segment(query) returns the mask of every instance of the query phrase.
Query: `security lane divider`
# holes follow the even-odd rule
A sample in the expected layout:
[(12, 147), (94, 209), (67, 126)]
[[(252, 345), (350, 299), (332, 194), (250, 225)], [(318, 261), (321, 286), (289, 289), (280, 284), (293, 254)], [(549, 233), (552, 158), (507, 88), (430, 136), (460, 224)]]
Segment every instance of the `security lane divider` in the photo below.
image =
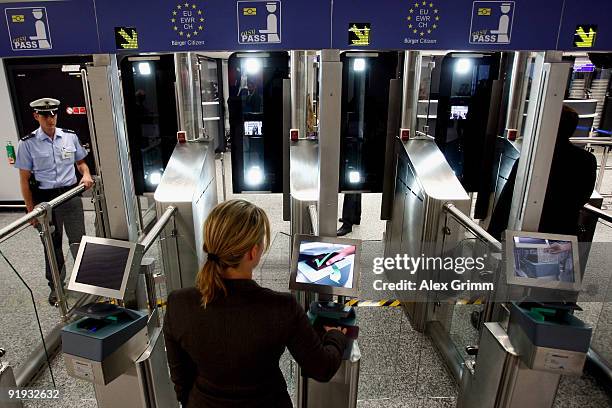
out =
[[(360, 307), (398, 307), (402, 305), (401, 301), (396, 299), (370, 300), (352, 299), (346, 302), (345, 301), (345, 306)], [(480, 305), (486, 302), (481, 298), (471, 300), (469, 299), (460, 299), (456, 301), (456, 304), (467, 305)], [(157, 307), (165, 307), (167, 303), (165, 300), (157, 300)]]
[(360, 307), (397, 307), (401, 305), (401, 301), (396, 299), (385, 299), (377, 301), (375, 300), (367, 300), (351, 299), (345, 303), (345, 306)]
[[(410, 302), (403, 302), (397, 299), (369, 300), (352, 299), (346, 302), (345, 301), (345, 306), (360, 307), (397, 307)], [(475, 299), (459, 299), (455, 301), (450, 301), (448, 302), (454, 304), (467, 305), (481, 305), (487, 302), (482, 298), (477, 298)]]
[(486, 301), (482, 298), (478, 298), (476, 299), (458, 299), (456, 303), (456, 304), (465, 305), (481, 305), (486, 303)]

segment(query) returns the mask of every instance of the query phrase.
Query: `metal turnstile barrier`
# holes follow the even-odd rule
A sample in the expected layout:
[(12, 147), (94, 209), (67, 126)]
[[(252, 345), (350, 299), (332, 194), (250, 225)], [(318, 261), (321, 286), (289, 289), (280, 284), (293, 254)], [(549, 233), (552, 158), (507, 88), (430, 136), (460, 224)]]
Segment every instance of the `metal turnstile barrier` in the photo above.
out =
[(218, 202), (216, 180), (215, 156), (212, 142), (202, 141), (177, 144), (165, 170), (160, 183), (154, 195), (158, 218), (162, 215), (168, 206), (176, 206), (177, 212), (171, 223), (165, 230), (164, 239), (160, 240), (161, 248), (161, 256), (165, 273), (168, 293), (174, 290), (194, 285), (197, 272), (204, 263), (203, 240), (202, 232), (205, 219)]
[[(344, 359), (335, 376), (327, 383), (321, 383), (309, 378), (306, 389), (306, 404), (298, 406), (305, 408), (335, 408), (339, 407), (354, 408), (357, 406), (357, 398), (360, 362), (360, 358), (356, 356), (354, 361)], [(353, 347), (357, 347), (357, 342), (355, 342)]]
[[(468, 212), (470, 205), (469, 197), (454, 174), (436, 143), (428, 138), (407, 140), (405, 143), (396, 138), (397, 165), (393, 203), (391, 218), (387, 221), (384, 245), (384, 254), (386, 258), (406, 254), (413, 257), (430, 256), (437, 256), (440, 252), (442, 230), (445, 215), (442, 209), (445, 204), (451, 203), (464, 212)], [(414, 329), (423, 332), (428, 320), (438, 320), (446, 326), (450, 309), (447, 304), (438, 304), (435, 309), (431, 307), (434, 299), (428, 299), (427, 295), (419, 292), (413, 299), (399, 299), (405, 302), (403, 306)], [(417, 282), (433, 278), (430, 271), (419, 269), (414, 276)], [(403, 271), (386, 271), (390, 281), (398, 281), (403, 278)], [(458, 240), (457, 233), (445, 236), (446, 245)]]

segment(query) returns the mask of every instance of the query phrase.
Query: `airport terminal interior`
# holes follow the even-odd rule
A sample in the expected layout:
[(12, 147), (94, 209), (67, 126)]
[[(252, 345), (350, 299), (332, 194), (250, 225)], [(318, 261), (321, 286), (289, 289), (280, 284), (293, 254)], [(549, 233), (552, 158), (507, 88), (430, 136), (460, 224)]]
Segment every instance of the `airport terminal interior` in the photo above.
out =
[[(174, 5), (162, 17), (171, 22), (172, 46), (146, 43), (150, 30), (117, 19), (113, 38), (98, 34), (98, 52), (85, 48), (86, 36), (64, 51), (61, 34), (50, 38), (54, 6), (4, 9), (11, 43), (0, 50), (0, 141), (6, 148), (0, 171), (0, 407), (180, 407), (170, 376), (163, 326), (169, 292), (194, 286), (197, 273), (207, 261), (202, 232), (206, 218), (217, 204), (238, 198), (262, 207), (271, 222), (271, 243), (252, 275), (259, 286), (293, 295), (317, 330), (330, 324), (345, 328), (349, 343), (337, 372), (328, 383), (307, 377), (287, 349), (278, 362), (294, 407), (305, 408), (489, 408), (612, 408), (612, 160), (612, 36), (596, 37), (597, 25), (576, 25), (572, 46), (561, 45), (565, 19), (574, 18), (568, 9), (553, 22), (556, 48), (536, 36), (521, 38), (518, 29), (531, 22), (520, 11), (527, 1), (469, 1), (465, 45), (442, 40), (452, 31), (435, 34), (451, 15), (441, 0), (407, 5), (403, 17), (411, 35), (398, 45), (376, 44), (376, 24), (359, 15), (347, 27), (297, 40), (290, 23), (303, 28), (296, 15), (306, 11), (306, 4), (275, 1), (230, 1), (238, 36), (236, 44), (208, 36), (208, 12), (198, 0)], [(57, 196), (39, 200), (28, 214), (23, 189), (45, 189), (42, 177), (60, 177), (49, 154), (33, 154), (32, 179), (24, 181), (23, 151), (45, 135), (34, 118), (54, 116), (64, 136), (75, 133), (86, 155), (76, 166), (88, 165), (94, 186), (57, 184)], [(82, 206), (85, 236), (70, 234), (75, 200)], [(183, 33), (181, 24), (191, 25), (186, 10), (203, 24)], [(93, 0), (99, 14), (98, 33), (109, 10)], [(58, 214), (65, 218), (61, 246), (57, 240)], [(244, 29), (248, 15), (258, 19), (253, 29)], [(340, 0), (332, 18), (345, 18)], [(317, 46), (324, 33), (333, 40), (326, 46)]]

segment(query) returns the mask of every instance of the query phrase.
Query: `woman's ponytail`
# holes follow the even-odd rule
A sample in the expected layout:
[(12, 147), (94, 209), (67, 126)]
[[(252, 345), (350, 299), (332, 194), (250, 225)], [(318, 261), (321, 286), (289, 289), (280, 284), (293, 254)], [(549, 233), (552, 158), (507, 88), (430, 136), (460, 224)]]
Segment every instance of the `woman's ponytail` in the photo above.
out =
[(204, 241), (203, 250), (208, 254), (208, 258), (196, 277), (196, 286), (201, 293), (204, 308), (222, 294), (227, 296), (227, 290), (223, 281), (223, 274), (226, 268), (236, 268), (240, 263), (244, 255), (256, 245), (263, 245), (266, 250), (270, 242), (270, 227), (268, 217), (262, 209), (244, 200), (229, 200), (218, 205), (212, 210), (204, 224)]

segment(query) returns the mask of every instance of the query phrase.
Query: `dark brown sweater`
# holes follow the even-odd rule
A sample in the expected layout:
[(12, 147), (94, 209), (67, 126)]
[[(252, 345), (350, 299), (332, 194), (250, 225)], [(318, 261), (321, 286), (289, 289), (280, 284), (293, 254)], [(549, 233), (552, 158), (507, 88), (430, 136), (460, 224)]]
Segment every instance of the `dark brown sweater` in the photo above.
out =
[(321, 339), (311, 326), (304, 311), (290, 294), (279, 293), (262, 287), (252, 280), (224, 280), (229, 295), (219, 297), (203, 309), (200, 292), (193, 287), (174, 291), (169, 295), (167, 309), (164, 320), (164, 333), (170, 370), (178, 400), (188, 408), (203, 407), (292, 407), (285, 380), (279, 367), (279, 360), (286, 347), (301, 367), (304, 375), (320, 381), (329, 381), (339, 368), (347, 340), (343, 334), (335, 330), (328, 332)]

